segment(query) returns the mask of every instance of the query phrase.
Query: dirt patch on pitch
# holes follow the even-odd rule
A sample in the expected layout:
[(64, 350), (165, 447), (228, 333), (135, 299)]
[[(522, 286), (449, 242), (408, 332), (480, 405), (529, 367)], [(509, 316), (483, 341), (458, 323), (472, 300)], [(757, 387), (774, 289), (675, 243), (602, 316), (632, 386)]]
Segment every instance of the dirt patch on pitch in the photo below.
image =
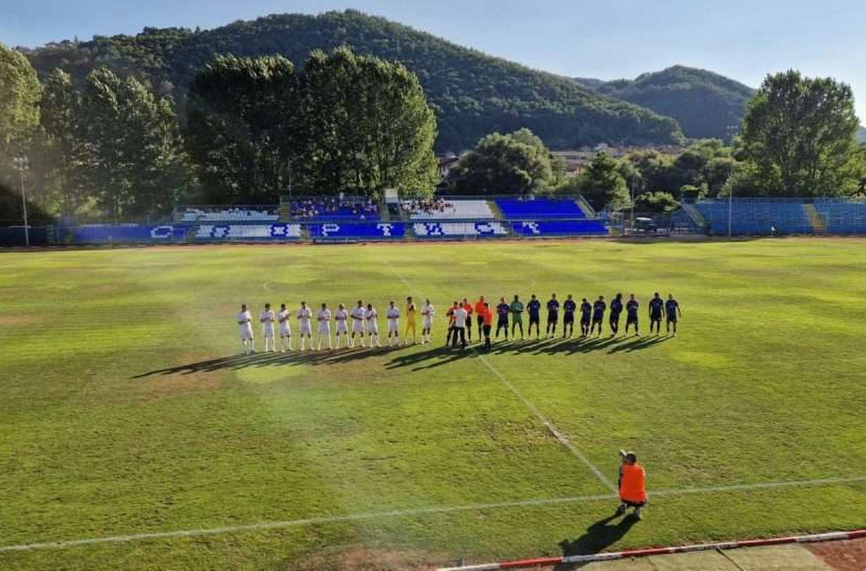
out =
[(411, 570), (415, 571), (436, 569), (436, 565), (431, 562), (429, 555), (411, 552), (377, 549), (369, 549), (361, 547), (351, 547), (339, 551), (319, 553), (299, 562), (292, 562), (287, 568), (300, 571), (339, 571), (343, 570), (360, 571), (396, 571)]
[(808, 545), (808, 549), (817, 556), (834, 569), (840, 571), (863, 571), (866, 567), (866, 539), (857, 539), (855, 540), (830, 542), (813, 544)]
[(17, 326), (32, 325), (40, 322), (42, 319), (28, 315), (0, 315), (0, 327), (7, 326)]

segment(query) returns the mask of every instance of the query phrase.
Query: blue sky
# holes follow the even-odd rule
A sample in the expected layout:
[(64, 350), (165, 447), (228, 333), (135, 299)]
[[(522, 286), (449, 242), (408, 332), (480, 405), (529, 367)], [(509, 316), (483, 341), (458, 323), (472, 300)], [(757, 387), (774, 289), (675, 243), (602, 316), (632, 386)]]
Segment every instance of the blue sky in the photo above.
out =
[(143, 26), (175, 26), (211, 28), (234, 21), (277, 12), (315, 13), (333, 9), (353, 8), (390, 18), (467, 46), (555, 73), (609, 79), (628, 77), (678, 64), (706, 68), (756, 87), (767, 73), (796, 67), (808, 75), (832, 76), (853, 85), (860, 117), (866, 121), (866, 7), (861, 0), (763, 0), (708, 2), (697, 0), (600, 0), (465, 0), (457, 2), (423, 2), (415, 0), (357, 0), (353, 2), (294, 0), (0, 0), (0, 41), (8, 45), (32, 46), (77, 36), (83, 40), (95, 34), (137, 33)]

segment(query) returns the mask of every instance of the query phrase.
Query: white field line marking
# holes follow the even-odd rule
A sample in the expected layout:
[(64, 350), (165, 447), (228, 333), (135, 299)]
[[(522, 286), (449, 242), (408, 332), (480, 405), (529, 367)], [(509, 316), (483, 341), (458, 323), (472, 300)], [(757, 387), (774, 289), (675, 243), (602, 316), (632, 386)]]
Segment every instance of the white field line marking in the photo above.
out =
[[(567, 435), (558, 429), (550, 420), (546, 418), (536, 406), (530, 401), (512, 384), (507, 380), (501, 372), (497, 369), (478, 351), (472, 348), (472, 350), (484, 364), (530, 411), (555, 438), (561, 444), (576, 458), (586, 465), (605, 487), (614, 492), (618, 491), (614, 483), (571, 443)], [(394, 274), (411, 290), (415, 289), (388, 260), (389, 266)], [(423, 295), (418, 297), (423, 300)]]
[(571, 443), (567, 435), (562, 432), (538, 410), (538, 408), (530, 401), (505, 378), (484, 356), (473, 349), (477, 355), (490, 371), (494, 373), (499, 379), (536, 417), (559, 442), (568, 449), (571, 454), (584, 463), (603, 484), (613, 492), (617, 492), (617, 487), (592, 463)]
[[(446, 507), (436, 507), (320, 517), (280, 521), (269, 521), (243, 525), (144, 533), (60, 541), (0, 546), (0, 553), (70, 547), (109, 543), (125, 543), (139, 540), (188, 537), (277, 529), (309, 525), (437, 514), (484, 510), (570, 504), (614, 500), (618, 499), (617, 494), (605, 494), (476, 504)], [(652, 496), (671, 496), (734, 491), (742, 491), (794, 487), (811, 487), (866, 482), (866, 476), (847, 478), (831, 478), (810, 480), (717, 486), (702, 488), (676, 489), (653, 491)]]
[(275, 292), (269, 286), (270, 282), (267, 281), (262, 284), (264, 289), (270, 292)]

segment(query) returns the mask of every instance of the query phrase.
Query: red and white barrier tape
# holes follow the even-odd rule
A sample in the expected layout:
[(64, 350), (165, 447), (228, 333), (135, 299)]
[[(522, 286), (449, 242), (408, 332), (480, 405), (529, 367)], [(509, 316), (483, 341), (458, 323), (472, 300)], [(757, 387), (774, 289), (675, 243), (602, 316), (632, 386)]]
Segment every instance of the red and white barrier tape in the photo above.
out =
[(498, 563), (481, 564), (456, 567), (440, 568), (439, 571), (492, 571), (506, 569), (515, 569), (575, 563), (585, 563), (691, 552), (715, 550), (727, 550), (746, 547), (753, 547), (799, 543), (809, 543), (866, 538), (866, 529), (850, 531), (774, 538), (666, 547), (641, 549), (617, 552), (530, 559)]

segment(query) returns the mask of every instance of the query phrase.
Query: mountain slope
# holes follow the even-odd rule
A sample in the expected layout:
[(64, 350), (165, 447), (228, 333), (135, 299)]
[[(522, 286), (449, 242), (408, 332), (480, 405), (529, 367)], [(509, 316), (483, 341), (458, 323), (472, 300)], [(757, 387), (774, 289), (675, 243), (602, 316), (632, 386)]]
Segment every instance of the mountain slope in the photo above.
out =
[(674, 66), (659, 72), (646, 73), (633, 80), (617, 80), (598, 85), (589, 80), (575, 77), (574, 81), (597, 91), (650, 109), (660, 114), (674, 118), (679, 122), (686, 136), (694, 138), (715, 138), (728, 139), (730, 127), (740, 126), (748, 101), (755, 95), (755, 90), (743, 84), (718, 74), (704, 70), (680, 66)]
[(439, 150), (461, 150), (473, 145), (481, 136), (493, 131), (509, 131), (527, 126), (553, 147), (570, 147), (599, 143), (673, 143), (682, 137), (676, 122), (646, 109), (583, 88), (568, 79), (535, 70), (456, 45), (408, 27), (351, 10), (313, 16), (290, 14), (268, 16), (251, 21), (241, 21), (208, 31), (147, 28), (137, 36), (95, 37), (91, 42), (50, 44), (27, 53), (40, 75), (61, 66), (80, 82), (91, 68), (102, 65), (146, 79), (158, 90), (182, 100), (195, 69), (205, 64), (216, 52), (247, 56), (280, 53), (300, 66), (313, 48), (329, 50), (342, 45), (389, 60), (400, 61), (417, 74), (438, 117), (440, 134), (437, 143)]

